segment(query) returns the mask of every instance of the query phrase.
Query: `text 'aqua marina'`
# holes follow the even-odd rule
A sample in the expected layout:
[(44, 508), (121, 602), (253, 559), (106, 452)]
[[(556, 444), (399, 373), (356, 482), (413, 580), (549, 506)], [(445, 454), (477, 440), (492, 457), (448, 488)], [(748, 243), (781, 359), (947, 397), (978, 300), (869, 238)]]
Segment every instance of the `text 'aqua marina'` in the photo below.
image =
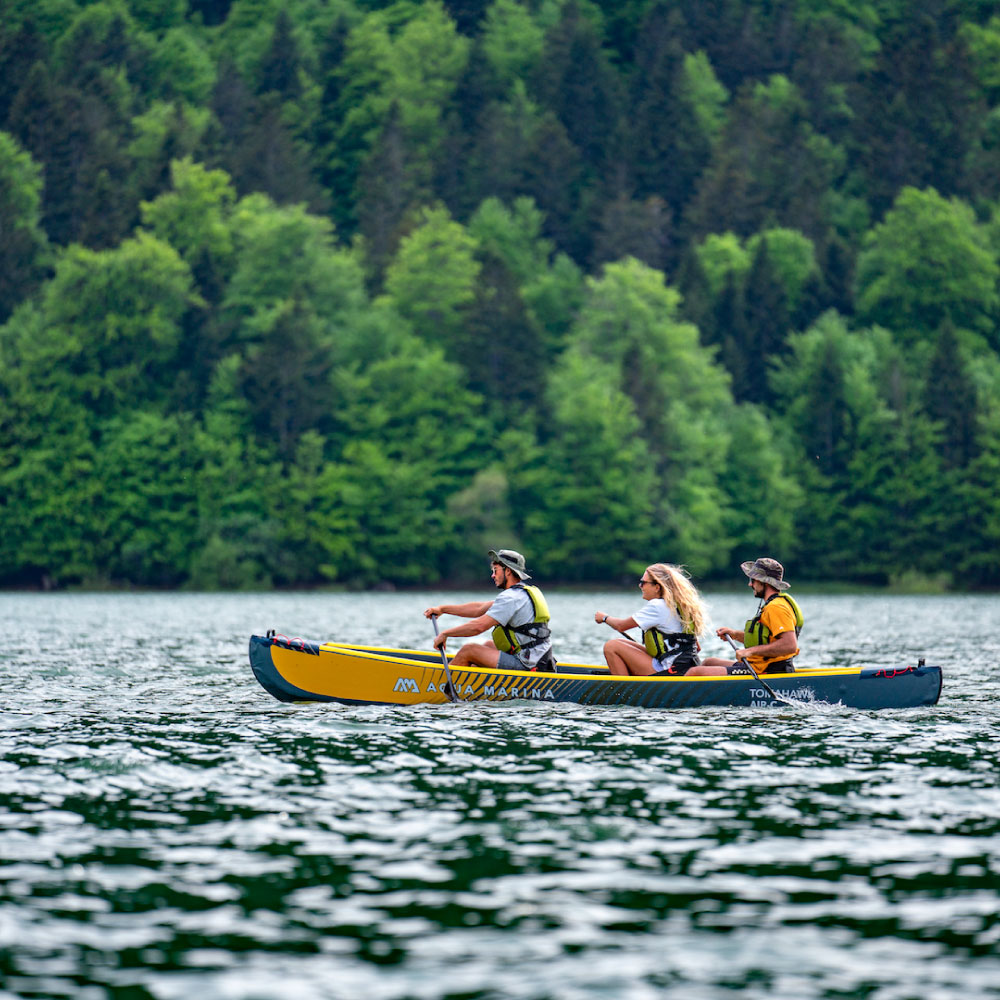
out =
[[(483, 685), (481, 692), (482, 697), (538, 699), (556, 700), (550, 689), (543, 689), (513, 686), (508, 689), (505, 685)], [(394, 686), (393, 691), (407, 693), (421, 693), (421, 689), (415, 679), (408, 677), (399, 677)], [(431, 680), (424, 689), (424, 693), (440, 692), (445, 693), (445, 685), (438, 686)], [(464, 691), (458, 688), (458, 693), (464, 697), (477, 694), (473, 686), (466, 684)]]

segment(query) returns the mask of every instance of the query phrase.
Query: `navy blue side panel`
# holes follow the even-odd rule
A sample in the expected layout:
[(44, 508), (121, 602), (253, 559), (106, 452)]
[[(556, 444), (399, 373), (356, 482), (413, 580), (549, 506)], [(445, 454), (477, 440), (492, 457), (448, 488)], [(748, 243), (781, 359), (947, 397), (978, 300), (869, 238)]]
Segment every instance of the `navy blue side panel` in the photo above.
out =
[(273, 663), (270, 651), (273, 640), (256, 635), (250, 638), (249, 653), (250, 663), (254, 674), (261, 685), (278, 700), (285, 702), (308, 701), (336, 701), (337, 699), (308, 692), (288, 683), (279, 673)]
[(937, 704), (942, 686), (942, 672), (940, 666), (918, 666), (906, 665), (894, 668), (866, 668), (861, 671), (856, 698), (852, 703), (861, 708), (879, 708), (904, 706), (920, 706)]

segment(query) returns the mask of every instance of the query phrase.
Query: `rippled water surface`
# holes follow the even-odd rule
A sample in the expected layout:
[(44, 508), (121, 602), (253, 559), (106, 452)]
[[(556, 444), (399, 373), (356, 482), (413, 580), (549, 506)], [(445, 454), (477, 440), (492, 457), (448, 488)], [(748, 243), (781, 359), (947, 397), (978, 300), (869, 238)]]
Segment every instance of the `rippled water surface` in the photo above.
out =
[[(0, 998), (365, 998), (770, 998), (954, 998), (1000, 996), (1000, 597), (800, 597), (807, 616), (803, 663), (895, 665), (922, 655), (944, 667), (943, 698), (934, 708), (859, 713), (835, 707), (663, 711), (514, 702), (394, 708), (280, 704), (258, 687), (246, 662), (247, 637), (271, 627), (290, 635), (427, 648), (432, 634), (420, 611), (444, 595), (0, 595), (6, 642), (0, 666)], [(560, 659), (597, 662), (608, 631), (592, 624), (593, 610), (626, 615), (639, 603), (636, 593), (549, 594)], [(747, 592), (710, 596), (714, 624), (740, 625), (753, 606)]]

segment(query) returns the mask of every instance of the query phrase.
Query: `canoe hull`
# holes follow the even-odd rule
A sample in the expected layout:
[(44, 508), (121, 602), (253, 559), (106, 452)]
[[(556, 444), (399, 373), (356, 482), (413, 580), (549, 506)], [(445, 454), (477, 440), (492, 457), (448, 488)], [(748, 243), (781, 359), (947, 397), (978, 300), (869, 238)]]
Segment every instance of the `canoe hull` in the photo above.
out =
[[(250, 662), (257, 681), (279, 701), (331, 701), (343, 703), (404, 705), (448, 702), (445, 671), (437, 652), (388, 649), (253, 635), (250, 640)], [(761, 706), (782, 705), (753, 677), (616, 677), (603, 668), (561, 664), (557, 673), (493, 670), (471, 667), (452, 667), (451, 676), (462, 700), (499, 702), (521, 700), (664, 708), (687, 708), (707, 706)], [(941, 691), (941, 667), (909, 664), (890, 668), (832, 668), (766, 676), (767, 684), (779, 695), (798, 701), (832, 703), (860, 709), (900, 708), (936, 704)]]

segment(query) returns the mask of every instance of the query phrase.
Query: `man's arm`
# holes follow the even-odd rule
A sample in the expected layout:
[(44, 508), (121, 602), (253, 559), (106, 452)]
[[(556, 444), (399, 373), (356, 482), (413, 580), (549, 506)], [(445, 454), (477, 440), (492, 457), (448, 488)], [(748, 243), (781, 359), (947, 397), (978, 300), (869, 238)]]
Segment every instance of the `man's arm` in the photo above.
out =
[(780, 657), (785, 655), (790, 656), (795, 653), (798, 643), (793, 629), (782, 633), (767, 644), (760, 645), (739, 650), (736, 654), (738, 659), (743, 659), (750, 655), (757, 656), (762, 656), (769, 659)]
[[(439, 616), (445, 614), (468, 618), (477, 618), (486, 614), (492, 605), (493, 601), (471, 602), (459, 605), (441, 605), (428, 608), (424, 613), (425, 617)], [(479, 634), (477, 632), (468, 634)]]
[(482, 615), (467, 623), (458, 625), (440, 632), (434, 639), (434, 647), (443, 649), (448, 638), (453, 637), (468, 637), (478, 635), (487, 630), (496, 627), (499, 623), (488, 615)]
[(724, 640), (729, 636), (736, 642), (741, 642), (745, 641), (745, 631), (728, 627), (721, 627), (716, 630), (718, 637)]

